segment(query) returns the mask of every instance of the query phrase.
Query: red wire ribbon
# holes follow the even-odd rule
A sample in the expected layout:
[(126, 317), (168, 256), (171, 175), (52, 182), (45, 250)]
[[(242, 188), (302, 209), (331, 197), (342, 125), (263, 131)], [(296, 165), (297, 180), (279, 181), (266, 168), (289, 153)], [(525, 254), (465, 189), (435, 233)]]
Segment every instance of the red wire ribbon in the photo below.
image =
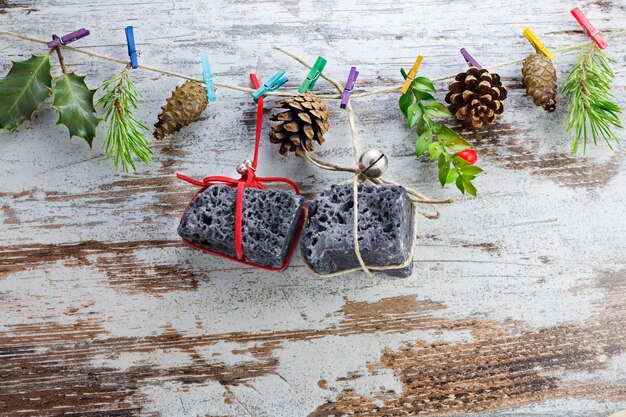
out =
[[(257, 168), (263, 118), (263, 95), (258, 100), (256, 126), (254, 156), (251, 167), (238, 179), (222, 176), (208, 176), (202, 180), (198, 180), (179, 173), (176, 174), (177, 178), (197, 186), (201, 187), (196, 196), (212, 185), (223, 184), (233, 188), (237, 188), (235, 211), (235, 242), (236, 258), (199, 246), (185, 239), (183, 241), (195, 248), (251, 266), (272, 271), (280, 271), (287, 267), (293, 254), (298, 238), (303, 227), (306, 214), (304, 209), (297, 231), (285, 262), (281, 267), (271, 268), (247, 262), (243, 258), (242, 236), (243, 204), (244, 190), (247, 188), (266, 189), (265, 183), (285, 183), (291, 186), (299, 196), (300, 190), (296, 183), (287, 178), (279, 177), (257, 177), (255, 173)], [(260, 88), (260, 84), (255, 74), (251, 73), (250, 77), (255, 89)]]

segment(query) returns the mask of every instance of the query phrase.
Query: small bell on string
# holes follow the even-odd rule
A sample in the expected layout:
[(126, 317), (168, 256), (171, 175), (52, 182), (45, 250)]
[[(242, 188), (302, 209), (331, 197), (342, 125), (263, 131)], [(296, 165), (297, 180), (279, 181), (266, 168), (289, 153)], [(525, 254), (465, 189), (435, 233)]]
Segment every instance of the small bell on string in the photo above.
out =
[(358, 161), (358, 166), (361, 173), (368, 178), (378, 178), (382, 176), (388, 167), (388, 158), (384, 153), (376, 149), (371, 149), (361, 154)]

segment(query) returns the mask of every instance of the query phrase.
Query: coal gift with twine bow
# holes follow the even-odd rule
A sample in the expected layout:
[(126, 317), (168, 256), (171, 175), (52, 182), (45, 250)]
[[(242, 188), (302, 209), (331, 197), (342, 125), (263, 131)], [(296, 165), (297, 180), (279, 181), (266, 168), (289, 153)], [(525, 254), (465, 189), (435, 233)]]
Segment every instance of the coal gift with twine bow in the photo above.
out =
[[(352, 179), (323, 191), (309, 204), (307, 220), (301, 239), (301, 251), (305, 266), (315, 275), (323, 277), (332, 277), (355, 271), (363, 270), (368, 276), (379, 270), (393, 276), (406, 277), (412, 273), (413, 256), (416, 243), (417, 213), (429, 218), (437, 218), (440, 214), (435, 204), (450, 203), (450, 200), (438, 201), (428, 199), (419, 193), (382, 178), (388, 164), (387, 156), (381, 151), (374, 149), (361, 153), (358, 148), (357, 132), (352, 104), (348, 101), (345, 106), (351, 131), (353, 152), (356, 157), (357, 167), (348, 167), (321, 160), (312, 155), (309, 149), (301, 143), (297, 145), (300, 154), (309, 162), (322, 169), (351, 173)], [(334, 85), (342, 96), (345, 90), (337, 81), (325, 75), (320, 75)], [(274, 48), (306, 65), (302, 59), (276, 46)], [(419, 204), (430, 204), (434, 212), (421, 212)]]
[[(185, 209), (178, 227), (178, 232), (184, 242), (195, 248), (248, 265), (272, 271), (284, 270), (288, 265), (303, 225), (306, 212), (303, 199), (299, 194), (299, 188), (294, 182), (286, 178), (276, 177), (261, 178), (256, 176), (256, 172), (263, 116), (263, 97), (259, 97), (258, 104), (254, 159), (239, 165), (236, 169), (242, 178), (237, 179), (220, 176), (209, 176), (200, 181), (177, 173), (178, 178), (195, 185), (202, 187)], [(296, 193), (266, 188), (266, 183), (285, 183), (292, 187)], [(258, 89), (260, 85), (255, 75), (250, 74), (254, 87)]]

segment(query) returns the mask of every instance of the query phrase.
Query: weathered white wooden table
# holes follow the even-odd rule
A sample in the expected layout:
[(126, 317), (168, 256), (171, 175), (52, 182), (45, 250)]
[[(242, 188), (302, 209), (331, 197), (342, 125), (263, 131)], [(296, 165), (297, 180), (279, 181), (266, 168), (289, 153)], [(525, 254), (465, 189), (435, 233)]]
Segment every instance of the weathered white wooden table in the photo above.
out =
[[(167, 142), (155, 145), (155, 163), (133, 175), (116, 174), (100, 149), (105, 129), (101, 126), (93, 151), (79, 138), (70, 140), (47, 103), (35, 119), (15, 133), (0, 132), (0, 410), (2, 416), (284, 416), (379, 415), (386, 416), (479, 414), (485, 416), (605, 416), (626, 407), (626, 220), (626, 153), (594, 147), (585, 159), (569, 157), (569, 139), (564, 133), (564, 106), (549, 116), (523, 95), (519, 64), (498, 69), (511, 93), (499, 124), (465, 136), (476, 145), (485, 174), (478, 179), (479, 198), (462, 198), (454, 188), (441, 189), (436, 182), (436, 165), (414, 159), (414, 134), (407, 130), (397, 107), (397, 93), (354, 102), (363, 147), (378, 147), (391, 155), (389, 177), (434, 197), (458, 197), (438, 221), (422, 221), (413, 277), (407, 279), (369, 278), (357, 273), (337, 279), (319, 279), (307, 273), (298, 254), (285, 273), (267, 273), (240, 266), (183, 246), (176, 235), (177, 218), (196, 189), (174, 179), (177, 170), (199, 177), (210, 174), (235, 175), (234, 166), (251, 155), (255, 108), (248, 96), (222, 89), (201, 120)], [(35, 1), (0, 1), (0, 27), (45, 38), (86, 26), (92, 34), (77, 45), (125, 59), (124, 25), (134, 24), (142, 63), (200, 76), (199, 50), (209, 50), (217, 80), (247, 86), (250, 70), (264, 79), (285, 67), (294, 89), (307, 73), (301, 66), (270, 48), (277, 42), (312, 61), (320, 54), (328, 59), (327, 73), (343, 82), (351, 65), (360, 67), (359, 89), (389, 86), (400, 82), (400, 67), (409, 68), (418, 52), (426, 56), (421, 73), (436, 78), (465, 68), (457, 49), (467, 47), (484, 66), (525, 56), (532, 50), (520, 33), (528, 25), (553, 49), (586, 39), (568, 11), (574, 5), (563, 1), (310, 1)], [(260, 174), (279, 174), (298, 180), (308, 198), (346, 177), (316, 169), (295, 158), (284, 160), (266, 139), (262, 144)], [(153, 124), (164, 100), (181, 80), (138, 70), (131, 74), (143, 93), (139, 118)], [(352, 162), (346, 116), (333, 101), (332, 128), (319, 155), (340, 162)], [(626, 4), (621, 0), (579, 3), (600, 30), (609, 33), (626, 27)], [(85, 75), (93, 88), (122, 67), (67, 51), (68, 68)], [(5, 75), (11, 62), (45, 51), (38, 44), (1, 37), (0, 68)], [(618, 60), (616, 94), (625, 106), (625, 39), (614, 39), (607, 52)], [(561, 79), (574, 63), (575, 55), (558, 56), (556, 63)], [(332, 88), (321, 79), (316, 90), (332, 93)]]

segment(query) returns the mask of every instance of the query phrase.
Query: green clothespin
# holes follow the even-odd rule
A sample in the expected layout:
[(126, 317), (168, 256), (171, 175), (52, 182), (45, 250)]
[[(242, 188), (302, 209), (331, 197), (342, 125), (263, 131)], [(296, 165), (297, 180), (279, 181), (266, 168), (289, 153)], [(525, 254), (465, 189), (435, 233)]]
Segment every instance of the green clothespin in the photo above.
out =
[(314, 85), (321, 75), (324, 68), (327, 62), (327, 60), (320, 56), (319, 56), (311, 69), (308, 74), (306, 79), (302, 84), (298, 91), (300, 93), (304, 93), (308, 91), (313, 89)]

